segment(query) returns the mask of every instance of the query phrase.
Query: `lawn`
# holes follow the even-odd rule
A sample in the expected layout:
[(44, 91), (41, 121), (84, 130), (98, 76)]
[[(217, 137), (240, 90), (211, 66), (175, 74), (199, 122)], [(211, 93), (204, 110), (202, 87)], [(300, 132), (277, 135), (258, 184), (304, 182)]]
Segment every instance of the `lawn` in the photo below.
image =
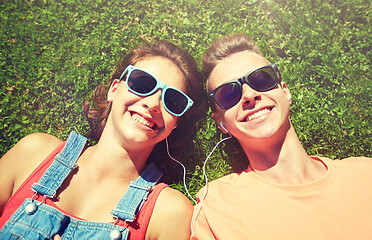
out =
[[(64, 140), (72, 129), (87, 135), (89, 128), (82, 112), (82, 102), (90, 96), (95, 86), (107, 80), (119, 57), (138, 44), (153, 40), (165, 39), (177, 44), (191, 53), (200, 65), (201, 57), (211, 42), (221, 36), (236, 32), (245, 32), (253, 38), (270, 61), (277, 64), (292, 94), (291, 118), (300, 139), (309, 154), (315, 154), (332, 158), (342, 158), (362, 155), (372, 157), (371, 112), (372, 99), (371, 78), (371, 2), (367, 0), (249, 0), (202, 1), (188, 0), (145, 0), (139, 1), (95, 0), (76, 1), (68, 0), (9, 0), (0, 2), (0, 150), (1, 156), (23, 137), (34, 132), (47, 132)], [(203, 161), (222, 136), (210, 116), (210, 111), (206, 110), (206, 118), (200, 123), (193, 139), (178, 155), (187, 168), (186, 183), (193, 196), (205, 182), (202, 172)], [(246, 166), (246, 160), (237, 157), (240, 151), (234, 139), (220, 145), (209, 160), (206, 166), (208, 177), (211, 180)], [(164, 180), (184, 193), (181, 175), (182, 169), (175, 163), (169, 166), (169, 174)]]

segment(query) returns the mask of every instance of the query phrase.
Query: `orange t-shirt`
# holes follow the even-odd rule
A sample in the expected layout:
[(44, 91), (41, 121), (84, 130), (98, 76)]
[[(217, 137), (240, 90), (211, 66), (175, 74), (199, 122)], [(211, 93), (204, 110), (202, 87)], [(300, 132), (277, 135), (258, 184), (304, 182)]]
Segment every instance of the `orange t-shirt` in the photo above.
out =
[[(372, 240), (372, 159), (363, 157), (348, 158), (343, 160), (333, 160), (326, 158), (313, 157), (313, 159), (321, 161), (327, 166), (327, 174), (319, 180), (304, 185), (280, 185), (267, 181), (253, 172), (248, 170), (238, 174), (231, 174), (211, 182), (208, 186), (207, 194), (203, 202), (196, 205), (194, 216), (195, 220), (192, 239), (206, 240), (211, 239), (227, 239), (282, 240), (360, 240)], [(203, 198), (205, 191), (205, 187), (197, 193), (198, 201)]]

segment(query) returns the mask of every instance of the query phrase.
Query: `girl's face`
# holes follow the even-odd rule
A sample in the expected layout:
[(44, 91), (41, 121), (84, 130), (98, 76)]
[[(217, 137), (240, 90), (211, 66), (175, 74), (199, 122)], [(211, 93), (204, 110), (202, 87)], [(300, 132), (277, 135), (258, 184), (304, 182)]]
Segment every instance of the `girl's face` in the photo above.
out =
[[(274, 136), (278, 134), (280, 129), (284, 129), (289, 127), (289, 109), (291, 98), (289, 91), (285, 83), (282, 83), (282, 87), (278, 85), (274, 89), (264, 92), (259, 92), (254, 90), (247, 84), (243, 84), (242, 91), (242, 97), (236, 105), (228, 109), (221, 109), (216, 105), (216, 111), (213, 116), (218, 125), (221, 121), (229, 132), (237, 138), (242, 145), (249, 145), (251, 139), (266, 139)], [(232, 55), (224, 59), (216, 65), (210, 76), (208, 83), (209, 92), (213, 90), (222, 84), (228, 82), (233, 81), (260, 67), (270, 64), (265, 58), (253, 52), (243, 51)]]
[[(153, 147), (159, 142), (169, 136), (176, 124), (178, 117), (171, 114), (165, 109), (161, 99), (162, 90), (158, 89), (153, 95), (141, 97), (131, 92), (126, 88), (125, 81), (114, 80), (108, 92), (108, 101), (112, 101), (112, 107), (108, 122), (111, 122), (115, 133), (122, 138), (123, 144), (127, 147), (133, 147), (138, 146), (142, 148), (147, 147)], [(185, 92), (186, 88), (182, 74), (176, 65), (170, 60), (160, 57), (150, 57), (136, 63), (134, 66), (147, 72), (163, 83), (179, 90)]]

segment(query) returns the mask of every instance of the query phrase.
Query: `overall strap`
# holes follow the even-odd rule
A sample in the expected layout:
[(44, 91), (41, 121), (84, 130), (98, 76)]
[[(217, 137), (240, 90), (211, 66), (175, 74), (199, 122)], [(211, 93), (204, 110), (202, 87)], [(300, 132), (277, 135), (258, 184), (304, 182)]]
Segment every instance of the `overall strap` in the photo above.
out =
[(57, 191), (62, 184), (65, 179), (73, 169), (77, 166), (76, 162), (82, 151), (85, 145), (87, 139), (81, 135), (74, 131), (72, 131), (68, 137), (66, 144), (60, 153), (56, 155), (55, 159), (51, 165), (46, 171), (40, 180), (32, 185), (32, 190), (38, 193), (46, 196), (52, 198), (55, 196)]
[(157, 182), (162, 176), (162, 172), (156, 167), (154, 163), (151, 163), (143, 172), (137, 180), (131, 181), (129, 186), (127, 190), (124, 194), (115, 208), (115, 209), (110, 212), (113, 216), (126, 221), (133, 222), (137, 214), (141, 208), (147, 197), (151, 189)]

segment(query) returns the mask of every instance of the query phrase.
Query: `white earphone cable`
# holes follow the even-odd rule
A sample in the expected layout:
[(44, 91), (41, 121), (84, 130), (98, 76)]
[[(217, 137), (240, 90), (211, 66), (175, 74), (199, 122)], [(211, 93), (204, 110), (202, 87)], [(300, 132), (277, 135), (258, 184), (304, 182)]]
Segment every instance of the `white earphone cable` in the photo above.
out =
[(168, 156), (174, 161), (181, 165), (183, 169), (183, 184), (186, 191), (188, 195), (192, 200), (195, 203), (193, 204), (197, 204), (196, 200), (192, 197), (188, 190), (188, 189), (186, 185), (186, 169), (184, 165), (179, 161), (174, 158), (170, 155), (168, 143), (168, 139), (166, 137), (166, 147)]
[(203, 166), (203, 174), (205, 178), (205, 188), (203, 196), (200, 201), (200, 203), (199, 212), (195, 212), (195, 210), (198, 208), (194, 208), (194, 211), (192, 219), (191, 226), (191, 234), (193, 231), (196, 218), (197, 214), (198, 215), (201, 209), (201, 205), (205, 198), (208, 190), (208, 179), (205, 168), (206, 168), (206, 164), (208, 160), (218, 145), (224, 141), (232, 138), (232, 136), (228, 131), (229, 136), (220, 140), (214, 147), (205, 160)]
[[(206, 168), (206, 164), (208, 160), (218, 145), (222, 142), (231, 138), (232, 138), (232, 136), (228, 131), (229, 136), (220, 140), (214, 147), (205, 160), (203, 164), (203, 175), (205, 178), (205, 189), (204, 194), (201, 200), (200, 201), (200, 205), (201, 205), (205, 198), (207, 193), (208, 187), (208, 179), (205, 168)], [(186, 183), (186, 169), (184, 165), (182, 163), (171, 156), (169, 151), (168, 138), (166, 138), (166, 145), (167, 153), (170, 158), (177, 163), (182, 166), (183, 170), (183, 184), (186, 191), (189, 197), (193, 201), (196, 206), (197, 202), (191, 195), (188, 190)], [(191, 226), (191, 235), (192, 235), (194, 227), (196, 215), (200, 212), (196, 213), (195, 212), (196, 208), (194, 208), (194, 212), (192, 217)]]

